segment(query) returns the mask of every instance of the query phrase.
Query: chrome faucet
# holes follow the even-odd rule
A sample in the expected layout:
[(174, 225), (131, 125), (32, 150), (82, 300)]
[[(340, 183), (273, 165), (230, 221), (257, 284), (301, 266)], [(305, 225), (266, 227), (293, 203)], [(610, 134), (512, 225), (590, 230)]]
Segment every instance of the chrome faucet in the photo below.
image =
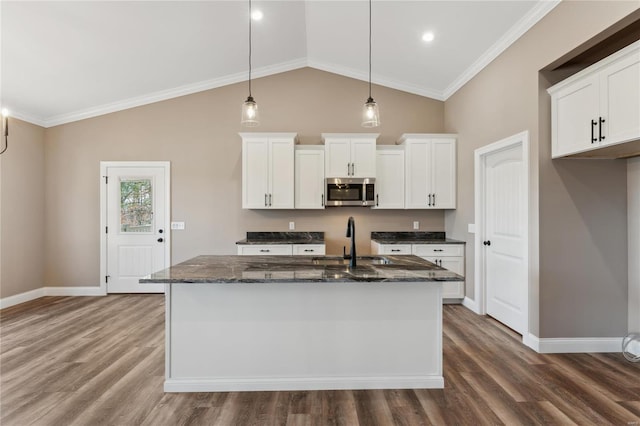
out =
[(350, 254), (348, 257), (346, 255), (343, 257), (350, 259), (349, 268), (356, 268), (356, 255), (355, 232), (355, 222), (353, 217), (349, 217), (348, 222), (346, 233), (346, 237), (351, 238), (351, 245)]

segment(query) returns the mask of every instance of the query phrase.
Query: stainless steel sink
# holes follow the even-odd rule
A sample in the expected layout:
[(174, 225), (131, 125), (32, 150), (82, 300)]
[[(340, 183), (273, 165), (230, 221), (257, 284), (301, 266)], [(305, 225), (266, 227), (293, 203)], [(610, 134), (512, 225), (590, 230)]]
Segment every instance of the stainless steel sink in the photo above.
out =
[[(349, 265), (349, 259), (345, 259), (339, 256), (326, 256), (324, 257), (316, 257), (312, 258), (312, 263), (315, 265)], [(392, 264), (393, 262), (387, 258), (382, 256), (357, 256), (356, 259), (358, 264), (365, 265), (383, 265)]]

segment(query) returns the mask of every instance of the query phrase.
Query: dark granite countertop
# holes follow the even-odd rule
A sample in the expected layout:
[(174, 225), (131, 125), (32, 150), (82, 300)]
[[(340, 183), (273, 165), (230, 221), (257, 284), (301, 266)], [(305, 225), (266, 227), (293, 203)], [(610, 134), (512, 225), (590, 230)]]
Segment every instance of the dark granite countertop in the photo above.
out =
[[(349, 269), (348, 265), (326, 264), (315, 264), (314, 259), (330, 263), (342, 261), (340, 256), (221, 256), (203, 255), (189, 260), (141, 279), (139, 283), (240, 283), (305, 282), (421, 282), (464, 281), (463, 277), (414, 255), (398, 256), (364, 256), (359, 262), (355, 269)], [(381, 257), (388, 259), (390, 264), (372, 264), (372, 259)]]
[(324, 232), (247, 232), (247, 238), (236, 242), (237, 245), (248, 245), (271, 244), (324, 244)]
[(372, 241), (382, 244), (466, 244), (466, 242), (445, 237), (445, 232), (371, 232), (371, 241)]

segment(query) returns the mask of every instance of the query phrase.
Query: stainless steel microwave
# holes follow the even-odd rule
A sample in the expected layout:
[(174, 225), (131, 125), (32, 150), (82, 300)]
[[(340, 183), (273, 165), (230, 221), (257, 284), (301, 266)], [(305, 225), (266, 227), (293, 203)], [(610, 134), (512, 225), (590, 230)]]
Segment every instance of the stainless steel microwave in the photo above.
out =
[(326, 197), (325, 206), (371, 206), (375, 205), (375, 178), (326, 178), (326, 188), (325, 195)]

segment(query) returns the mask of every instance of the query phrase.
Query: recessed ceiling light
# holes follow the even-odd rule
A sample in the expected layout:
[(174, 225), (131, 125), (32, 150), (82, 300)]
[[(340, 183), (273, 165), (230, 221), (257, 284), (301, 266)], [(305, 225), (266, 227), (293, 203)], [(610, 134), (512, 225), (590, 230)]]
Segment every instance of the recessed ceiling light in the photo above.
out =
[(253, 20), (258, 21), (262, 19), (263, 18), (263, 14), (260, 10), (256, 10), (252, 12), (251, 16)]
[(426, 42), (430, 42), (434, 40), (435, 36), (433, 32), (425, 32), (422, 37), (422, 40)]

